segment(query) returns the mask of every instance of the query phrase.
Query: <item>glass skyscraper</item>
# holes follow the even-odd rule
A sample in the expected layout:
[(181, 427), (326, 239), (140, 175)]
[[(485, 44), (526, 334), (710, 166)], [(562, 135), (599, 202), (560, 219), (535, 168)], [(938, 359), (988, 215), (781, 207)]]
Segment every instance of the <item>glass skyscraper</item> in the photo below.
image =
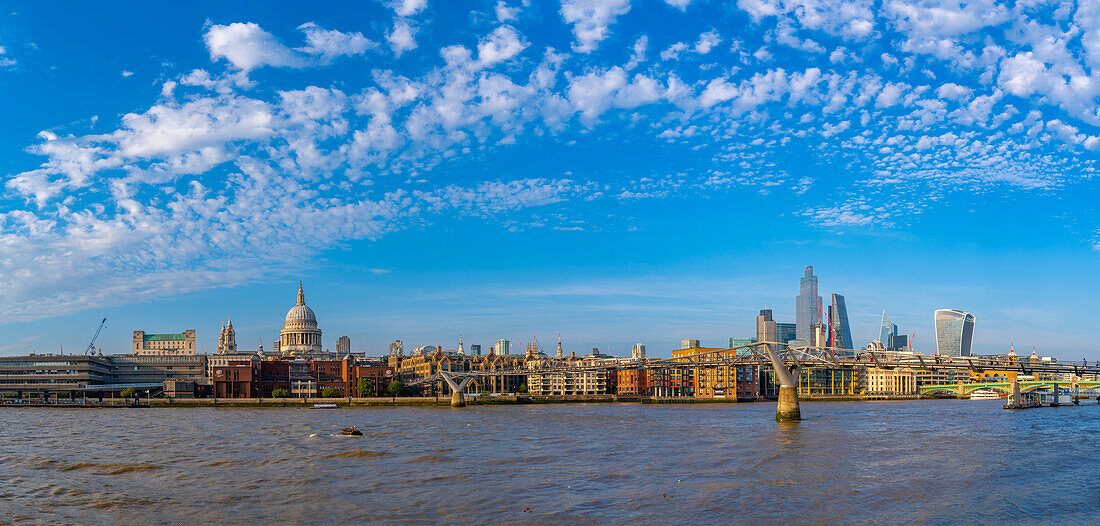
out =
[(891, 320), (884, 309), (882, 316), (880, 331), (879, 341), (882, 345), (884, 349), (889, 350), (894, 346), (894, 338), (897, 333), (897, 327)]
[(813, 266), (805, 266), (804, 274), (800, 281), (800, 292), (796, 299), (796, 339), (804, 345), (809, 345), (812, 341), (812, 325), (821, 323), (821, 299), (818, 295), (818, 277), (813, 274)]
[(776, 323), (776, 341), (780, 343), (788, 343), (796, 339), (796, 324), (792, 323)]
[(952, 309), (939, 309), (934, 312), (937, 348), (937, 354), (949, 356), (971, 356), (971, 352), (975, 319), (973, 315), (964, 311)]
[(831, 302), (829, 308), (829, 321), (832, 333), (836, 341), (832, 342), (833, 347), (844, 349), (853, 349), (853, 345), (844, 296), (834, 293), (831, 296)]

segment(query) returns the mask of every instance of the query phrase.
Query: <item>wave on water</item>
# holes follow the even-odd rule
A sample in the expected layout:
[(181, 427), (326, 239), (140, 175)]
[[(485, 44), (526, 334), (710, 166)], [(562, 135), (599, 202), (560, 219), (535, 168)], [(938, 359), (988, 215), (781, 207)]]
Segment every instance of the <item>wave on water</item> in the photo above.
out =
[(327, 458), (365, 458), (385, 456), (387, 453), (381, 451), (359, 450), (354, 450), (352, 451), (346, 451), (328, 455)]

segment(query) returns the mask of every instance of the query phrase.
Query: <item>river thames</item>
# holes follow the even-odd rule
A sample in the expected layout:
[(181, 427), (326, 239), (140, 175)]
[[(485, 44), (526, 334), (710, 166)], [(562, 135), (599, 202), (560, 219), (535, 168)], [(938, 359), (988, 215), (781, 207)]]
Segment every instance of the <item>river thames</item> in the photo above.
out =
[[(0, 409), (3, 521), (88, 524), (335, 522), (431, 523), (776, 523), (1079, 523), (1100, 518), (1100, 485), (1094, 459), (1100, 445), (1100, 406), (1005, 411), (999, 401), (802, 402), (803, 422), (775, 424), (775, 403), (654, 405), (616, 404), (486, 406), (457, 409), (430, 407), (315, 409)], [(365, 437), (330, 436), (349, 424), (362, 428)]]

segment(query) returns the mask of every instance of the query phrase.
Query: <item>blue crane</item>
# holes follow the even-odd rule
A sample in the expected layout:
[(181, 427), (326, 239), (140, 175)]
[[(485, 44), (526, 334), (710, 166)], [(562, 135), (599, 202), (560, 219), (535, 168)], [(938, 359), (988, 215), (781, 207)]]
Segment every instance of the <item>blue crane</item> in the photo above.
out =
[(98, 328), (86, 349), (86, 355), (95, 355), (95, 349), (94, 344), (100, 333), (105, 326), (107, 321), (105, 316), (101, 321)]

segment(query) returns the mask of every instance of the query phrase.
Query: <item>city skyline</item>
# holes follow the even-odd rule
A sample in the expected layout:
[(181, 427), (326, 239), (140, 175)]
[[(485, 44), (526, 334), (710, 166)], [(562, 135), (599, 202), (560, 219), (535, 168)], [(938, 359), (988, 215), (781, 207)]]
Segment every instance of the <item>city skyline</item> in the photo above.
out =
[(753, 334), (753, 317), (763, 307), (773, 308), (777, 321), (795, 322), (791, 276), (812, 263), (822, 274), (821, 291), (844, 294), (855, 346), (872, 339), (883, 308), (920, 351), (935, 349), (932, 311), (963, 309), (980, 318), (974, 353), (1001, 353), (1011, 345), (1075, 359), (1100, 357), (1088, 328), (1100, 322), (1095, 305), (1100, 237), (1095, 204), (1096, 100), (1090, 71), (1098, 53), (1089, 39), (1064, 36), (1100, 30), (1100, 17), (1051, 5), (847, 6), (820, 3), (807, 11), (772, 2), (722, 3), (704, 0), (608, 0), (435, 2), (410, 0), (314, 6), (196, 2), (181, 6), (74, 6), (56, 13), (17, 1), (0, 18), (0, 226), (0, 354), (83, 349), (102, 316), (110, 318), (103, 345), (125, 350), (132, 330), (197, 331), (200, 347), (213, 350), (218, 324), (232, 315), (242, 349), (273, 340), (284, 308), (283, 288), (304, 279), (328, 335), (349, 335), (354, 348), (382, 351), (396, 338), (415, 345), (451, 345), (459, 333), (480, 344), (562, 333), (566, 347), (627, 353), (639, 341), (652, 356), (666, 353), (687, 337), (713, 345)]
[[(293, 323), (297, 331), (299, 324), (305, 322), (312, 325), (303, 328), (315, 334), (314, 339), (307, 343), (303, 349), (311, 349), (311, 352), (328, 352), (335, 348), (337, 353), (341, 353), (341, 345), (346, 346), (342, 351), (345, 355), (350, 349), (352, 340), (346, 335), (330, 336), (335, 343), (335, 347), (323, 344), (317, 320), (312, 309), (305, 304), (304, 284), (300, 281), (298, 285), (295, 304), (286, 315), (284, 322), (288, 328)], [(370, 349), (355, 348), (355, 352), (369, 356), (385, 356), (393, 354), (392, 350), (395, 343), (407, 340), (414, 343), (409, 349), (410, 354), (415, 353), (414, 349), (422, 347), (436, 347), (440, 349), (452, 349), (447, 341), (419, 341), (414, 334), (413, 339), (409, 339), (409, 334), (389, 341), (383, 349), (374, 342), (369, 342)], [(201, 345), (192, 344), (190, 352), (209, 353), (221, 352), (223, 348), (236, 350), (236, 333), (231, 316), (222, 322), (217, 338), (217, 343), (212, 351)], [(844, 296), (833, 292), (831, 296), (830, 313), (837, 304), (841, 313), (836, 331), (838, 339), (851, 341), (847, 316)], [(503, 354), (511, 354), (507, 348), (513, 340), (519, 349), (531, 344), (533, 340), (539, 343), (541, 351), (547, 352), (547, 348), (537, 341), (537, 333), (525, 336), (500, 336), (487, 346), (491, 349), (500, 348), (501, 342), (506, 342)], [(812, 275), (813, 266), (806, 266), (801, 281), (799, 294), (795, 299), (795, 312), (804, 307), (805, 303), (803, 296), (808, 291), (816, 294), (818, 276)], [(900, 330), (883, 310), (878, 334), (867, 342), (882, 341), (887, 322), (891, 325), (893, 331), (899, 331), (897, 335), (904, 339), (899, 347), (907, 347), (910, 343), (909, 339), (915, 332), (907, 334)], [(278, 337), (269, 339), (266, 350), (278, 352), (281, 344), (285, 349), (290, 349), (286, 334), (288, 330), (284, 328)], [(166, 331), (146, 331), (154, 334), (169, 335), (181, 335), (184, 331), (192, 341), (205, 343), (203, 338), (197, 337), (195, 329), (190, 328), (176, 333), (174, 329)], [(567, 352), (582, 353), (599, 348), (603, 353), (616, 353), (613, 345), (585, 347), (583, 343), (580, 348), (571, 349)], [(933, 346), (931, 352), (916, 348), (917, 352), (936, 353), (940, 347), (938, 321), (933, 322), (934, 331)], [(754, 332), (752, 336), (731, 336), (726, 343), (732, 346), (742, 345), (759, 333)], [(630, 354), (618, 354), (625, 356), (636, 356), (637, 347), (641, 346), (641, 355), (646, 356), (645, 343), (637, 342), (632, 345)], [(243, 352), (252, 352), (262, 347), (263, 336), (257, 339), (257, 347), (244, 346), (239, 349)], [(796, 323), (777, 319), (778, 324), (790, 326), (790, 338), (794, 339)], [(462, 355), (463, 337), (460, 331), (455, 349)], [(722, 343), (707, 342), (700, 344), (704, 347), (723, 347)], [(934, 314), (938, 320), (940, 312), (959, 312), (952, 309), (937, 309)], [(684, 348), (682, 342), (689, 339), (681, 339), (680, 345), (667, 348), (668, 352)], [(140, 341), (139, 335), (145, 329), (133, 331), (135, 343)], [(562, 348), (562, 338), (559, 332), (557, 343), (559, 354)], [(854, 340), (849, 349), (862, 349), (865, 345), (855, 345)], [(106, 354), (114, 354), (121, 351), (113, 351), (109, 342)], [(891, 348), (892, 337), (890, 341), (882, 342), (885, 348)], [(99, 340), (99, 349), (103, 347), (103, 343), (109, 337)], [(805, 345), (804, 342), (792, 341), (792, 345)], [(52, 352), (32, 349), (27, 349), (28, 352)], [(828, 320), (823, 320), (826, 326), (832, 322), (831, 316)], [(782, 341), (784, 337), (776, 336), (776, 341)], [(654, 356), (665, 357), (663, 352)], [(689, 338), (694, 342), (700, 338)], [(754, 327), (753, 331), (759, 331), (758, 327)], [(806, 283), (812, 283), (808, 289)], [(741, 339), (740, 343), (733, 342)], [(59, 346), (61, 352), (64, 348)], [(990, 354), (1003, 354), (999, 352)]]

